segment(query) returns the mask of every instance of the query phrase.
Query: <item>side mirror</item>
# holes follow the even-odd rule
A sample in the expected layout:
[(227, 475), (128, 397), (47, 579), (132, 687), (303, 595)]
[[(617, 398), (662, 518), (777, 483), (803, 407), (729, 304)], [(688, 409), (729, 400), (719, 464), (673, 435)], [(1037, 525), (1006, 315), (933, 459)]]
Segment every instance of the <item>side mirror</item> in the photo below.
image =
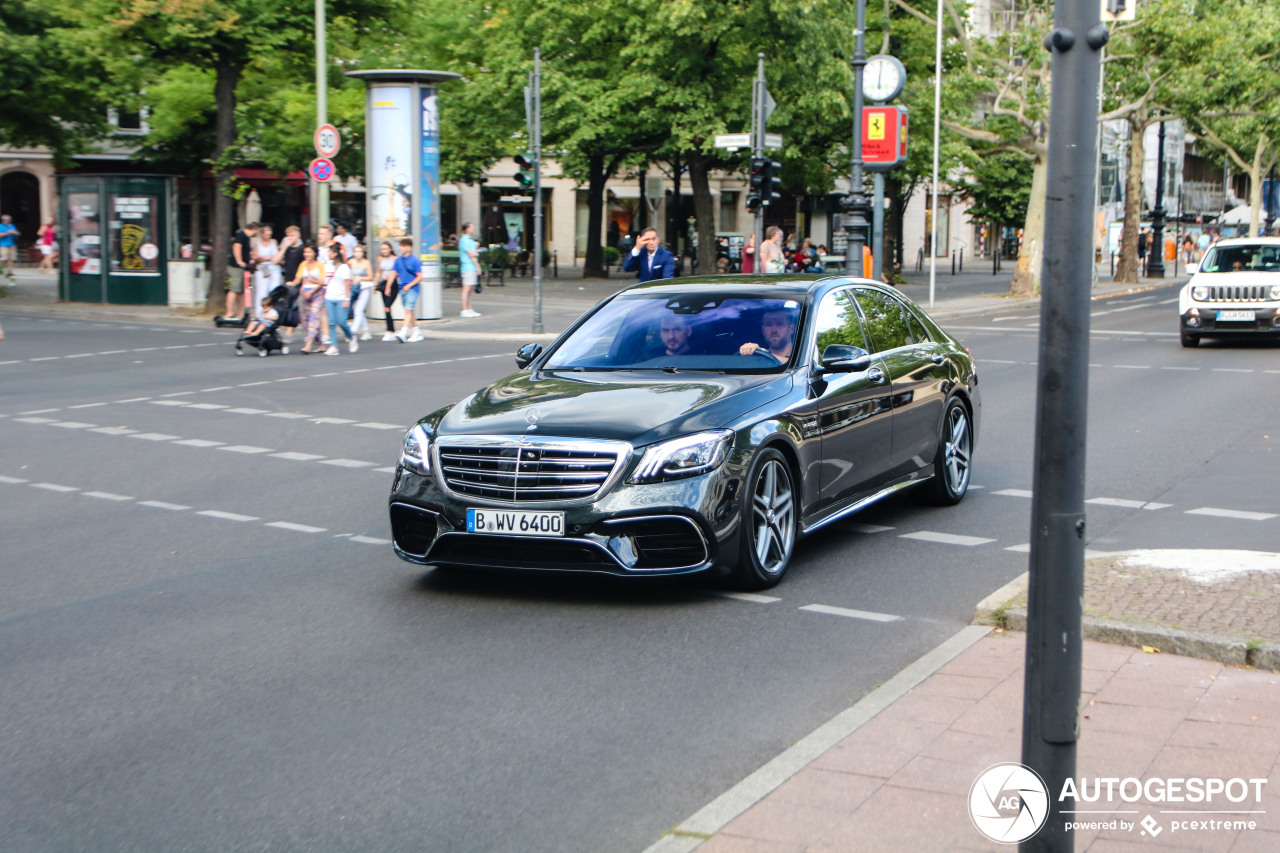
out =
[(541, 354), (543, 347), (539, 344), (533, 343), (529, 343), (520, 348), (515, 355), (515, 360), (518, 367), (522, 369), (526, 368), (531, 363)]
[(869, 353), (863, 349), (855, 346), (833, 344), (827, 346), (823, 351), (820, 362), (822, 369), (826, 372), (834, 373), (847, 372), (859, 372), (867, 370), (871, 364), (871, 358)]

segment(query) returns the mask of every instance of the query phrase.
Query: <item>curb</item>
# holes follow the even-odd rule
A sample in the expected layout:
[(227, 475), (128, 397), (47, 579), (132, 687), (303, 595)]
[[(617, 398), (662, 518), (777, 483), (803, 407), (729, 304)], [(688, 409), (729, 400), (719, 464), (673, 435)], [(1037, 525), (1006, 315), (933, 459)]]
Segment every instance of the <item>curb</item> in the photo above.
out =
[(905, 668), (854, 705), (832, 718), (685, 820), (644, 851), (644, 853), (687, 853), (694, 850), (797, 773), (963, 652), (991, 633), (989, 627), (972, 625), (966, 627)]

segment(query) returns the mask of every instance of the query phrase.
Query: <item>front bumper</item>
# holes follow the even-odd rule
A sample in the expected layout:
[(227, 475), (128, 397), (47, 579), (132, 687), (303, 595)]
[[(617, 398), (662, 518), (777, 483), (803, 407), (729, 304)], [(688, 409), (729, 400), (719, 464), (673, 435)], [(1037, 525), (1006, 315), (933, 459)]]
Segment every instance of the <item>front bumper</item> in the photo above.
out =
[[(1225, 305), (1214, 304), (1201, 307), (1197, 305), (1183, 312), (1180, 317), (1180, 327), (1184, 333), (1203, 336), (1280, 336), (1280, 308), (1268, 306), (1262, 307), (1255, 304)], [(1220, 311), (1251, 311), (1255, 317), (1251, 320), (1218, 320)]]
[(422, 475), (398, 466), (389, 502), (392, 533), (396, 554), (414, 564), (550, 571), (582, 571), (624, 576), (664, 576), (700, 573), (736, 563), (739, 522), (740, 471), (729, 460), (718, 469), (700, 476), (660, 483), (630, 484), (621, 480), (591, 502), (574, 505), (522, 503), (508, 509), (552, 509), (564, 511), (564, 537), (534, 537), (467, 533), (466, 510), (470, 507), (495, 507), (491, 503), (462, 501), (443, 492), (433, 475)]

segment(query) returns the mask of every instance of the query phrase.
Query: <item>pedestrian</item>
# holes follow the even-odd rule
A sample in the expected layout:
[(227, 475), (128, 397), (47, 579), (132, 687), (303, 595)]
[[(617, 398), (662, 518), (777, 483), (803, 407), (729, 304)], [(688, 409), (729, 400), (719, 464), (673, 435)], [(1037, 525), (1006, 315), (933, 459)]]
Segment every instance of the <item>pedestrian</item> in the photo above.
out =
[(317, 230), (317, 238), (316, 242), (318, 255), (322, 259), (329, 257), (328, 252), (329, 248), (336, 243), (334, 237), (333, 226), (329, 225), (320, 225)]
[(380, 244), (378, 260), (378, 285), (384, 308), (384, 319), (386, 326), (386, 332), (383, 337), (383, 342), (389, 342), (398, 340), (394, 326), (392, 307), (395, 302), (399, 292), (398, 279), (395, 270), (396, 257), (391, 242), (384, 241)]
[(351, 268), (344, 258), (342, 245), (336, 242), (329, 249), (329, 257), (324, 269), (325, 282), (324, 301), (328, 324), (330, 345), (324, 354), (328, 356), (336, 356), (340, 354), (337, 345), (337, 332), (340, 328), (348, 340), (349, 352), (354, 353), (358, 350), (358, 344), (346, 319), (351, 304), (352, 276)]
[(674, 255), (668, 250), (660, 245), (657, 230), (651, 226), (642, 230), (636, 245), (626, 257), (622, 269), (626, 272), (637, 272), (637, 277), (640, 282), (673, 278), (675, 261)]
[(299, 288), (298, 305), (305, 336), (301, 353), (310, 354), (320, 351), (321, 333), (321, 312), (323, 308), (323, 289), (325, 273), (324, 265), (318, 260), (316, 247), (303, 246), (303, 258), (291, 283)]
[(1187, 234), (1182, 241), (1182, 246), (1184, 263), (1189, 264), (1195, 262), (1195, 244), (1193, 239), (1190, 234)]
[(1199, 255), (1202, 258), (1205, 252), (1210, 246), (1210, 236), (1207, 230), (1203, 230), (1200, 234), (1197, 240), (1197, 247)]
[(404, 313), (401, 330), (396, 337), (402, 343), (422, 341), (423, 337), (417, 327), (416, 306), (419, 296), (422, 277), (422, 267), (420, 259), (413, 255), (413, 241), (409, 237), (400, 240), (400, 256), (394, 261), (394, 269), (399, 285), (399, 296)]
[(0, 217), (0, 263), (6, 267), (6, 271), (11, 277), (16, 256), (16, 240), (19, 235), (19, 231), (12, 223), (12, 217), (6, 214)]
[(261, 303), (265, 300), (273, 289), (281, 283), (281, 268), (274, 262), (279, 250), (278, 242), (274, 239), (272, 228), (268, 225), (263, 225), (253, 242), (253, 255), (256, 265), (253, 277), (254, 283), (254, 294), (255, 316), (260, 319), (262, 315)]
[(224, 319), (233, 319), (241, 317), (248, 313), (248, 305), (241, 306), (242, 296), (246, 293), (248, 281), (255, 262), (252, 250), (252, 241), (260, 229), (259, 222), (250, 222), (236, 233), (232, 242), (226, 281), (225, 308)]
[(280, 269), (282, 281), (288, 283), (289, 293), (289, 308), (281, 318), (279, 325), (287, 330), (284, 338), (285, 342), (291, 341), (294, 331), (300, 320), (297, 303), (299, 292), (297, 287), (292, 284), (297, 274), (298, 267), (302, 263), (304, 254), (301, 230), (297, 225), (291, 225), (285, 228), (285, 237), (279, 244), (278, 252), (272, 262)]
[(356, 244), (352, 252), (352, 258), (349, 264), (352, 274), (352, 294), (351, 328), (359, 340), (366, 341), (372, 337), (368, 330), (367, 306), (375, 280), (373, 265), (366, 256), (363, 244)]
[(478, 254), (478, 245), (474, 237), (474, 222), (463, 222), (461, 237), (459, 239), (460, 269), (462, 281), (460, 317), (465, 318), (481, 317), (480, 312), (472, 310), (472, 294), (478, 285), (480, 268)]
[(334, 238), (334, 241), (339, 243), (343, 246), (344, 252), (344, 259), (350, 260), (355, 247), (359, 242), (356, 236), (349, 232), (346, 224), (340, 220), (333, 223), (337, 230), (337, 234)]
[(754, 273), (755, 267), (755, 256), (756, 252), (755, 241), (755, 235), (754, 230), (747, 238), (742, 254), (741, 271), (744, 274), (750, 274)]
[(1137, 249), (1140, 273), (1146, 275), (1149, 237), (1149, 230), (1142, 227), (1137, 239)]
[(41, 258), (38, 269), (40, 273), (51, 274), (55, 271), (54, 267), (55, 255), (57, 247), (54, 219), (46, 219), (37, 232), (37, 244), (41, 254)]
[(781, 246), (783, 237), (783, 233), (777, 225), (770, 225), (766, 230), (764, 240), (759, 252), (760, 274), (778, 274), (783, 272), (785, 263)]

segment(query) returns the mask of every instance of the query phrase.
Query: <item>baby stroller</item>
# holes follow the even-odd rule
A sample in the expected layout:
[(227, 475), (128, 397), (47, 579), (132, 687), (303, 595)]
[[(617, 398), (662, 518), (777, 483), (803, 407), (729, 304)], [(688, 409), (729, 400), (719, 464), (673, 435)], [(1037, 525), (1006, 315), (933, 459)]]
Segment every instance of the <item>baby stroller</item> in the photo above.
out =
[[(236, 356), (244, 356), (243, 344), (256, 348), (260, 357), (265, 357), (275, 351), (287, 356), (289, 348), (283, 344), (276, 331), (283, 318), (287, 317), (291, 302), (288, 287), (282, 284), (273, 289), (265, 301), (278, 315), (273, 319), (261, 321), (251, 320), (246, 330), (255, 329), (254, 334), (242, 334), (235, 344)], [(262, 325), (261, 329), (255, 328), (260, 321)]]

